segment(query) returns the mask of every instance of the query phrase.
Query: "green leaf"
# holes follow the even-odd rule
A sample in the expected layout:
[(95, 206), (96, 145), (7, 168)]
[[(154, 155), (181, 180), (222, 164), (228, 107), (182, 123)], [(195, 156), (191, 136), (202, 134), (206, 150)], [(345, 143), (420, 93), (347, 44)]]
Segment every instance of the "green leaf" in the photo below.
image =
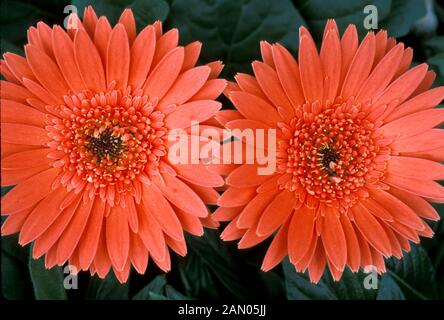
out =
[(390, 274), (399, 285), (407, 299), (433, 299), (437, 297), (437, 289), (435, 277), (435, 270), (427, 254), (423, 248), (417, 245), (412, 245), (411, 251), (405, 254), (403, 258), (399, 260), (392, 258), (386, 261)]
[(2, 294), (6, 299), (11, 300), (22, 300), (26, 299), (28, 280), (26, 266), (16, 259), (12, 257), (2, 250), (1, 258), (1, 280)]
[(387, 29), (390, 36), (399, 37), (403, 36), (409, 33), (412, 29), (416, 22), (421, 18), (425, 16), (427, 12), (426, 6), (424, 0), (392, 0), (391, 10), (389, 15), (386, 19), (382, 21), (380, 28), (384, 28)]
[(171, 300), (191, 300), (190, 297), (185, 296), (170, 285), (166, 285), (165, 290), (167, 298)]
[(82, 15), (85, 7), (91, 4), (98, 15), (105, 15), (111, 23), (116, 23), (122, 12), (126, 8), (131, 8), (135, 18), (138, 29), (141, 30), (147, 25), (159, 20), (164, 21), (168, 15), (169, 11), (169, 4), (164, 0), (117, 0), (119, 1), (111, 0), (73, 0), (72, 4), (76, 6), (80, 15)]
[(298, 273), (288, 259), (284, 259), (283, 265), (287, 291), (287, 298), (290, 300), (306, 300), (310, 299), (321, 300), (350, 300), (363, 299), (368, 300), (374, 298), (376, 290), (370, 289), (365, 289), (364, 284), (364, 279), (367, 275), (362, 272), (354, 273), (347, 269), (344, 272), (340, 281), (336, 282), (334, 281), (328, 271), (325, 272), (318, 284), (311, 283), (307, 274)]
[(50, 269), (46, 269), (45, 266), (44, 257), (36, 260), (32, 258), (32, 249), (29, 256), (29, 267), (31, 278), (33, 284), (35, 297), (38, 300), (67, 300), (67, 293), (64, 287), (64, 276), (62, 268), (58, 266), (54, 267)]
[(386, 273), (381, 278), (379, 282), (379, 287), (377, 296), (377, 300), (405, 300), (404, 294), (396, 282), (390, 275)]
[(227, 65), (223, 74), (231, 76), (236, 72), (248, 71), (251, 61), (260, 57), (259, 42), (265, 40), (272, 42), (279, 42), (291, 50), (295, 51), (298, 45), (298, 29), (304, 22), (298, 11), (289, 0), (245, 0), (241, 1), (219, 0), (175, 0), (172, 5), (170, 14), (167, 21), (170, 25), (179, 28), (182, 42), (187, 43), (197, 40), (202, 41), (204, 45), (201, 56), (201, 61), (205, 63), (216, 60), (221, 60)]
[(63, 2), (47, 0), (31, 2), (32, 1), (2, 0), (0, 6), (0, 10), (2, 13), (0, 19), (0, 29), (1, 47), (2, 53), (8, 51), (23, 54), (23, 46), (26, 42), (27, 30), (30, 26), (36, 25), (37, 22), (42, 20), (47, 22), (52, 21), (60, 23), (63, 16)]
[(227, 248), (225, 243), (220, 239), (218, 231), (207, 229), (202, 237), (191, 236), (187, 235), (187, 243), (190, 249), (189, 255), (195, 253), (200, 260), (225, 287), (227, 289), (238, 298), (243, 299), (248, 296), (249, 284), (242, 276), (242, 271), (241, 267), (233, 258)]
[(134, 295), (132, 299), (135, 300), (151, 300), (154, 294), (160, 295), (164, 293), (164, 290), (167, 282), (165, 277), (164, 275), (160, 275), (156, 277), (155, 277), (151, 282), (142, 289), (135, 295)]
[(114, 274), (111, 270), (106, 277), (101, 282), (98, 288), (97, 293), (96, 300), (129, 300), (129, 278), (126, 283), (122, 284), (118, 281)]

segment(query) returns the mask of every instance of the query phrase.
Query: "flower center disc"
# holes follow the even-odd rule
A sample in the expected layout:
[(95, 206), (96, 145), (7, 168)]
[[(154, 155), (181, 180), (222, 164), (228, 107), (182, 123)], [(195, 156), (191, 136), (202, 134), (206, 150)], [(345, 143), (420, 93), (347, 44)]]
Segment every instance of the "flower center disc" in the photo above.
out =
[(366, 175), (377, 167), (374, 161), (379, 149), (373, 124), (364, 118), (360, 112), (344, 112), (345, 105), (334, 105), (316, 115), (311, 113), (306, 117), (295, 117), (290, 124), (290, 130), (293, 134), (291, 138), (279, 141), (278, 148), (278, 169), (282, 173), (286, 173), (286, 178), (281, 181), (281, 188), (286, 188), (299, 192), (304, 189), (308, 194), (317, 198), (321, 201), (330, 202), (341, 199), (362, 189), (366, 182)]
[(132, 181), (138, 177), (142, 180), (157, 175), (160, 158), (166, 154), (166, 148), (164, 142), (167, 130), (163, 124), (164, 114), (159, 111), (154, 111), (155, 104), (148, 102), (148, 97), (140, 94), (123, 93), (119, 90), (110, 90), (109, 92), (96, 94), (86, 92), (64, 97), (65, 105), (54, 107), (54, 111), (58, 116), (51, 119), (47, 128), (53, 140), (49, 145), (61, 153), (53, 165), (63, 167), (64, 173), (61, 183), (69, 188), (80, 189), (90, 184), (89, 189), (99, 193), (99, 188), (105, 188), (111, 185), (116, 186), (116, 191), (120, 193), (131, 191)]

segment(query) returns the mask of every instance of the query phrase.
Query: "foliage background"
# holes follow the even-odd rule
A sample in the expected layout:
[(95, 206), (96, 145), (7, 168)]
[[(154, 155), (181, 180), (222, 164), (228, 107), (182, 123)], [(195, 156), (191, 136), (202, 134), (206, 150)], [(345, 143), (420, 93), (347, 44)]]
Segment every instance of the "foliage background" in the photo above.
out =
[[(425, 239), (400, 261), (393, 259), (387, 261), (389, 271), (380, 278), (379, 290), (364, 290), (363, 284), (364, 273), (353, 274), (347, 270), (340, 282), (334, 283), (327, 271), (318, 285), (310, 284), (306, 275), (297, 273), (287, 261), (266, 274), (260, 271), (261, 261), (270, 240), (252, 249), (239, 251), (234, 243), (223, 243), (219, 237), (219, 231), (207, 230), (203, 238), (187, 235), (188, 254), (184, 259), (173, 254), (172, 271), (165, 275), (151, 262), (145, 275), (139, 275), (133, 271), (127, 284), (121, 286), (111, 274), (104, 281), (83, 272), (79, 277), (79, 289), (66, 291), (63, 287), (63, 272), (61, 268), (45, 270), (43, 260), (29, 260), (29, 246), (23, 248), (18, 245), (16, 235), (1, 238), (1, 263), (2, 295), (4, 299), (168, 299), (239, 300), (257, 299), (266, 300), (291, 299), (444, 299), (444, 222), (430, 223), (436, 234), (433, 239)], [(414, 49), (414, 62), (427, 61), (438, 75), (435, 85), (444, 85), (444, 9), (442, 1), (415, 0), (188, 0), (73, 0), (82, 15), (85, 4), (93, 4), (97, 12), (115, 22), (123, 8), (132, 7), (135, 14), (139, 31), (145, 25), (159, 19), (165, 22), (165, 28), (178, 27), (180, 31), (180, 41), (185, 44), (198, 39), (204, 43), (200, 63), (221, 59), (226, 65), (223, 76), (231, 79), (236, 71), (251, 72), (250, 62), (259, 58), (259, 41), (280, 42), (295, 54), (298, 46), (298, 27), (306, 24), (319, 42), (327, 18), (335, 18), (342, 32), (349, 23), (356, 23), (361, 37), (367, 32), (363, 27), (363, 8), (368, 4), (377, 5), (379, 15), (379, 26)], [(61, 24), (66, 16), (62, 11), (69, 1), (46, 0), (33, 1), (5, 0), (1, 2), (0, 22), (1, 52), (9, 51), (23, 54), (27, 28), (41, 20), (49, 24)], [(436, 205), (437, 209), (444, 219), (444, 205)], [(2, 196), (9, 189), (2, 188)], [(224, 104), (229, 108), (229, 103), (223, 99)]]

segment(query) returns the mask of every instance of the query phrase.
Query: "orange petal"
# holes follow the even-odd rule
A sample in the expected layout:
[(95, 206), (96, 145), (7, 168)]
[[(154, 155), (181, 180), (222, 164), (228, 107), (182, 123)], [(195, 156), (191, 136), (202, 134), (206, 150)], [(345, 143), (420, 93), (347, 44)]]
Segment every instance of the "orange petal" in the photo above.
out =
[(265, 63), (261, 63), (256, 61), (252, 64), (255, 75), (257, 80), (263, 91), (276, 108), (281, 107), (285, 109), (291, 116), (294, 116), (294, 111), (293, 107), (287, 97), (281, 85), (278, 75), (274, 69)]
[(65, 230), (67, 226), (75, 212), (82, 198), (81, 196), (77, 196), (77, 199), (73, 201), (70, 205), (61, 212), (53, 223), (46, 229), (44, 233), (39, 236), (35, 241), (33, 247), (33, 257), (36, 259), (40, 257), (51, 249), (60, 237)]
[(323, 81), (324, 77), (321, 62), (314, 42), (308, 30), (304, 27), (300, 27), (299, 34), (300, 43), (299, 50), (299, 66), (302, 86), (305, 98), (305, 100), (311, 102), (322, 101), (323, 93)]
[(227, 81), (223, 79), (211, 79), (206, 82), (201, 88), (190, 100), (191, 101), (202, 100), (214, 100), (219, 97), (222, 92), (223, 92), (227, 85)]
[(130, 232), (130, 249), (129, 253), (130, 259), (134, 267), (139, 274), (144, 274), (146, 270), (148, 263), (148, 253), (147, 249), (140, 238), (137, 234)]
[[(179, 34), (178, 29), (171, 29), (160, 37), (161, 38), (157, 39), (156, 50), (153, 60), (153, 66), (156, 67), (164, 57), (165, 57), (172, 52), (171, 51), (175, 49), (178, 45)], [(182, 68), (183, 60), (180, 67)]]
[(128, 83), (135, 89), (141, 87), (145, 81), (149, 71), (151, 67), (152, 60), (154, 55), (156, 44), (156, 39), (155, 32), (153, 26), (148, 26), (139, 34), (132, 45), (131, 50), (131, 57), (129, 77)]
[[(305, 102), (305, 98), (303, 93), (300, 75), (299, 67), (296, 61), (288, 50), (282, 46), (277, 43), (273, 48), (273, 54), (274, 62), (276, 66), (276, 70), (282, 87), (291, 103), (294, 107), (301, 105)], [(248, 91), (240, 81), (240, 79), (236, 78), (239, 84), (244, 91)]]
[(87, 6), (84, 10), (83, 19), (83, 25), (85, 29), (91, 38), (95, 37), (94, 36), (96, 26), (98, 19), (98, 18), (94, 10), (91, 6)]
[(116, 88), (122, 90), (126, 89), (128, 81), (129, 70), (130, 66), (130, 49), (129, 45), (128, 36), (123, 25), (119, 23), (115, 27), (111, 33), (109, 39), (107, 53), (106, 76), (108, 87), (114, 80), (116, 83)]
[(111, 211), (109, 215), (106, 219), (106, 242), (109, 256), (113, 266), (115, 268), (119, 271), (123, 270), (129, 254), (130, 241), (129, 236), (129, 229), (126, 210), (118, 205), (111, 208)]
[(380, 224), (369, 212), (366, 208), (358, 204), (351, 208), (352, 210), (355, 224), (366, 240), (377, 250), (386, 256), (390, 256), (390, 251), (389, 240), (387, 236), (382, 228)]
[(83, 80), (88, 89), (97, 92), (103, 92), (106, 88), (105, 74), (102, 61), (96, 47), (86, 32), (82, 30), (78, 30), (74, 39), (74, 51), (77, 64), (79, 70)]
[(156, 97), (160, 100), (166, 93), (170, 88), (176, 80), (179, 74), (182, 67), (184, 56), (184, 47), (177, 47), (169, 52), (155, 67), (148, 78), (144, 87), (144, 93), (149, 95), (152, 98)]
[(176, 206), (184, 211), (197, 217), (206, 217), (208, 214), (207, 208), (203, 202), (192, 189), (189, 188), (186, 184), (176, 177), (166, 174), (162, 174), (162, 181), (160, 182), (156, 181), (157, 186), (164, 196), (172, 203)]
[(355, 96), (358, 92), (369, 75), (373, 64), (375, 52), (375, 37), (372, 32), (368, 33), (357, 50), (346, 75), (344, 81), (342, 88), (341, 95), (344, 99), (348, 99), (351, 96)]
[(207, 80), (210, 73), (210, 68), (206, 66), (201, 66), (194, 68), (190, 69), (179, 75), (177, 79), (171, 88), (158, 104), (158, 109), (162, 111), (166, 107), (172, 104), (180, 105), (186, 102), (201, 89)]
[(289, 219), (284, 225), (283, 224), (275, 236), (268, 249), (265, 255), (261, 268), (265, 272), (270, 270), (282, 261), (287, 254), (288, 229), (289, 223)]
[(183, 238), (183, 232), (180, 223), (171, 206), (160, 190), (153, 184), (149, 185), (144, 185), (143, 188), (142, 201), (148, 210), (150, 214), (154, 217), (161, 227), (164, 232), (169, 235), (173, 238), (179, 240)]
[(201, 100), (187, 103), (182, 105), (177, 108), (165, 118), (165, 123), (168, 128), (174, 129), (187, 128), (191, 126), (193, 121), (202, 122), (212, 117), (219, 111), (222, 106), (220, 102), (215, 101), (211, 100)]
[(347, 246), (347, 264), (353, 272), (357, 272), (360, 266), (361, 256), (359, 244), (355, 231), (348, 217), (342, 214), (340, 216), (340, 220), (345, 237)]
[(138, 234), (146, 247), (149, 251), (149, 253), (155, 260), (160, 261), (164, 261), (166, 257), (167, 251), (167, 247), (165, 242), (164, 235), (161, 228), (154, 217), (150, 214), (147, 209), (139, 205), (138, 209), (139, 215), (139, 230)]
[(130, 42), (131, 45), (136, 37), (136, 25), (133, 13), (131, 9), (127, 8), (122, 12), (118, 22), (119, 23), (123, 25), (128, 36), (129, 44)]
[(437, 87), (420, 94), (416, 96), (397, 106), (395, 110), (387, 116), (384, 120), (386, 122), (390, 122), (392, 121), (413, 113), (424, 110), (429, 109), (439, 104), (444, 98), (444, 86), (440, 86), (442, 87)]
[(182, 68), (182, 71), (185, 71), (194, 67), (196, 64), (198, 60), (201, 51), (202, 43), (198, 41), (196, 41), (189, 44), (184, 47), (184, 60)]
[(99, 198), (96, 198), (94, 202), (86, 228), (78, 244), (79, 266), (81, 269), (85, 269), (89, 267), (92, 263), (94, 259), (97, 249), (99, 243), (100, 235), (104, 218), (105, 208), (105, 202), (100, 200)]
[(29, 215), (24, 224), (20, 233), (19, 242), (21, 245), (25, 245), (38, 237), (52, 224), (62, 211), (60, 208), (61, 204), (67, 196), (66, 188), (60, 187), (53, 191), (44, 198), (44, 200), (39, 203)]
[(229, 97), (240, 113), (246, 118), (259, 121), (274, 127), (276, 126), (276, 123), (282, 121), (282, 120), (275, 108), (260, 98), (252, 94), (245, 92), (238, 91), (236, 92), (231, 92)]
[(96, 25), (96, 26), (93, 39), (94, 39), (94, 43), (100, 56), (103, 65), (106, 65), (106, 61), (108, 41), (112, 30), (111, 26), (106, 17), (102, 16), (103, 17), (100, 17)]
[(291, 218), (291, 222), (289, 226), (288, 237), (288, 253), (291, 263), (295, 264), (301, 261), (309, 249), (309, 245), (313, 236), (314, 232), (315, 216), (315, 210), (310, 209), (304, 205), (300, 208), (295, 210), (295, 212)]
[(422, 133), (436, 126), (441, 124), (444, 120), (444, 109), (431, 109), (414, 113), (398, 119), (386, 124), (381, 127), (386, 137), (392, 137), (405, 138), (414, 136)]
[(58, 97), (62, 97), (68, 93), (69, 88), (64, 79), (62, 75), (58, 66), (54, 62), (51, 58), (42, 51), (36, 47), (31, 45), (26, 45), (25, 48), (26, 56), (29, 64), (35, 76), (39, 81), (47, 90), (53, 94)]
[(256, 191), (254, 187), (252, 188), (241, 188), (229, 187), (221, 196), (218, 200), (218, 205), (224, 207), (239, 207), (245, 205), (256, 195)]
[(329, 260), (338, 271), (343, 271), (347, 260), (347, 244), (345, 235), (343, 230), (342, 225), (339, 219), (339, 212), (335, 212), (336, 209), (326, 208), (324, 216), (324, 222), (321, 237), (325, 252)]
[(45, 148), (47, 149), (40, 149), (25, 151), (18, 153), (16, 153), (8, 157), (2, 159), (1, 165), (2, 169), (17, 169), (35, 167), (45, 165), (49, 165), (50, 160), (46, 157), (51, 149)]
[[(444, 180), (444, 165), (433, 161), (418, 158), (401, 156), (391, 156), (390, 160), (387, 163), (387, 170), (392, 174), (399, 176), (403, 176), (412, 178), (416, 179), (431, 180)], [(422, 168), (419, 171), (418, 168)]]
[(291, 213), (294, 209), (296, 203), (296, 199), (294, 193), (289, 191), (285, 189), (277, 195), (264, 211), (259, 221), (258, 226), (256, 231), (259, 236), (265, 235), (269, 235), (275, 231), (285, 220)]
[(324, 74), (324, 100), (332, 102), (336, 99), (341, 73), (341, 45), (338, 33), (336, 28), (329, 28), (328, 30), (326, 25), (326, 32), (323, 40), (321, 49), (320, 56), (322, 67)]
[[(50, 139), (46, 130), (42, 128), (37, 127), (28, 125), (11, 123), (3, 123), (1, 127), (2, 141), (7, 143), (20, 144), (33, 145), (40, 146), (44, 145), (50, 141)], [(32, 139), (29, 138), (32, 137)]]
[(51, 168), (40, 173), (20, 183), (5, 195), (2, 199), (2, 213), (11, 213), (26, 209), (32, 206), (47, 196), (51, 191), (53, 182), (60, 172), (60, 168)]
[(11, 100), (1, 99), (1, 123), (13, 123), (30, 125), (31, 126), (44, 127), (46, 123), (46, 115), (43, 113), (27, 105)]
[(60, 265), (65, 263), (71, 256), (75, 250), (87, 224), (93, 204), (93, 200), (88, 199), (87, 203), (81, 201), (68, 225), (62, 234), (58, 242), (57, 249), (57, 263)]
[(55, 58), (62, 74), (67, 83), (74, 92), (80, 92), (85, 89), (85, 85), (82, 78), (79, 70), (76, 64), (73, 42), (66, 32), (59, 26), (55, 26), (54, 31), (52, 35), (52, 40)]
[(374, 97), (379, 95), (386, 87), (391, 81), (394, 75), (401, 60), (403, 51), (403, 44), (398, 44), (385, 55), (382, 59), (376, 66), (371, 73), (362, 86), (357, 95), (357, 102), (364, 102)]

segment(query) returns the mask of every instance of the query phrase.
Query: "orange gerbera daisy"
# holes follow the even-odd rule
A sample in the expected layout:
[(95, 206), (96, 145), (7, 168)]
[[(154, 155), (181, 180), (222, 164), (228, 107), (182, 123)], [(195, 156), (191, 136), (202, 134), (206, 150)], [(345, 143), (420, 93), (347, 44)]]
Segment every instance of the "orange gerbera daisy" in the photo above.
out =
[(178, 29), (173, 29), (163, 34), (161, 22), (148, 26), (137, 35), (133, 12), (128, 9), (123, 12), (118, 23), (112, 28), (105, 16), (98, 19), (92, 7), (85, 9), (83, 23), (75, 16), (71, 16), (71, 24), (78, 27), (65, 32), (60, 26), (50, 27), (41, 22), (28, 30), (28, 43), (25, 47), (26, 57), (7, 52), (1, 62), (1, 71), (6, 80), (1, 82), (2, 185), (17, 185), (2, 200), (2, 213), (8, 216), (2, 227), (2, 235), (20, 232), (19, 243), (24, 245), (34, 241), (33, 258), (44, 255), (47, 268), (67, 262), (78, 269), (89, 270), (103, 278), (112, 267), (121, 283), (127, 280), (131, 264), (140, 273), (145, 272), (149, 255), (164, 272), (170, 269), (169, 247), (182, 256), (187, 252), (183, 230), (199, 236), (203, 233), (203, 225), (217, 227), (209, 218), (206, 204), (215, 204), (218, 194), (213, 188), (224, 183), (222, 177), (208, 171), (204, 165), (172, 165), (168, 159), (169, 140), (165, 137), (171, 129), (189, 127), (191, 119), (202, 122), (212, 117), (222, 106), (214, 100), (224, 89), (227, 81), (217, 78), (223, 64), (217, 62), (195, 68), (202, 44), (195, 42), (185, 47), (178, 46)]
[(436, 161), (444, 161), (444, 130), (434, 128), (444, 121), (444, 109), (433, 108), (444, 98), (444, 87), (429, 89), (436, 75), (424, 63), (410, 69), (412, 50), (388, 37), (386, 31), (369, 32), (358, 47), (356, 27), (350, 24), (341, 39), (335, 21), (329, 20), (326, 26), (319, 55), (311, 35), (303, 26), (300, 30), (299, 65), (284, 47), (261, 42), (262, 61), (252, 63), (255, 77), (244, 74), (236, 75), (237, 84), (231, 83), (226, 92), (238, 111), (223, 111), (217, 117), (228, 129), (260, 128), (277, 128), (277, 166), (273, 175), (257, 175), (258, 164), (246, 164), (239, 166), (228, 175), (226, 182), (230, 186), (218, 200), (219, 208), (213, 217), (221, 221), (231, 221), (221, 235), (224, 240), (240, 239), (239, 248), (252, 247), (277, 232), (264, 258), (262, 269), (266, 271), (274, 267), (287, 255), (298, 272), (308, 270), (311, 282), (318, 282), (327, 264), (334, 279), (339, 280), (346, 266), (356, 272), (360, 267), (375, 266), (379, 272), (385, 272), (384, 257), (394, 256), (400, 259), (404, 251), (410, 251), (409, 241), (419, 242), (419, 236), (431, 237), (433, 232), (423, 219), (438, 220), (439, 216), (427, 200), (444, 203), (444, 187), (435, 181), (444, 178), (444, 166)]

